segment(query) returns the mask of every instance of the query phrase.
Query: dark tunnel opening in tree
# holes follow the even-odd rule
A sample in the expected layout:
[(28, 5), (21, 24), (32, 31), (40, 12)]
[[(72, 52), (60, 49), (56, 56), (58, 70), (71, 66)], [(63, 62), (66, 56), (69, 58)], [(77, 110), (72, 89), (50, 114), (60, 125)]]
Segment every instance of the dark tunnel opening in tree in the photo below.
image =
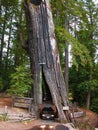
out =
[(52, 98), (51, 93), (49, 89), (49, 87), (45, 79), (45, 77), (42, 71), (42, 96), (43, 102), (52, 103)]
[(31, 3), (37, 6), (39, 6), (41, 4), (42, 0), (30, 0)]

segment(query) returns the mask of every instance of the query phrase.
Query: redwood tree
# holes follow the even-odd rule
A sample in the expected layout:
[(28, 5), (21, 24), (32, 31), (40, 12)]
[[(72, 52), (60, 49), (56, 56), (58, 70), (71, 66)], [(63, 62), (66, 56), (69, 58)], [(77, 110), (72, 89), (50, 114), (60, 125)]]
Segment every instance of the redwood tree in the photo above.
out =
[(42, 91), (41, 84), (42, 76), (44, 76), (46, 82), (49, 88), (52, 98), (53, 102), (56, 106), (58, 110), (59, 116), (61, 121), (67, 121), (66, 115), (64, 114), (63, 107), (68, 105), (68, 100), (67, 93), (64, 80), (61, 69), (59, 55), (58, 49), (57, 45), (54, 31), (54, 27), (51, 9), (49, 0), (43, 1), (42, 1), (40, 5), (35, 5), (34, 0), (33, 0), (30, 2), (27, 1), (29, 0), (24, 0), (24, 4), (26, 13), (27, 29), (28, 33), (28, 47), (30, 59), (31, 69), (33, 77), (34, 101), (37, 106), (40, 104), (42, 104), (42, 100), (41, 95)]

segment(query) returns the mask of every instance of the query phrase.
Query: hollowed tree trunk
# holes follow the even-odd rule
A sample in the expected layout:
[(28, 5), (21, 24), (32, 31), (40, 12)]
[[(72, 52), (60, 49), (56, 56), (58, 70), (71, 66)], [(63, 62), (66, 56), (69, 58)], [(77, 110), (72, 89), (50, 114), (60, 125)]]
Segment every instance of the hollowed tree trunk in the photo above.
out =
[(49, 88), (53, 101), (53, 102), (56, 106), (58, 110), (59, 116), (61, 121), (65, 120), (66, 121), (67, 121), (66, 117), (63, 111), (63, 106), (67, 106), (68, 105), (67, 94), (63, 77), (61, 70), (60, 62), (59, 58), (59, 54), (55, 37), (54, 31), (54, 27), (51, 10), (49, 2), (49, 0), (46, 0), (46, 5), (44, 2), (39, 6), (35, 6), (26, 0), (24, 1), (26, 13), (27, 26), (28, 32), (28, 41), (29, 51), (31, 66), (32, 73), (33, 77), (33, 81), (34, 85), (33, 84), (34, 90), (34, 100), (36, 104), (41, 104), (42, 102), (41, 96), (38, 96), (42, 94), (41, 85), (41, 72), (42, 72), (45, 78), (47, 84)]

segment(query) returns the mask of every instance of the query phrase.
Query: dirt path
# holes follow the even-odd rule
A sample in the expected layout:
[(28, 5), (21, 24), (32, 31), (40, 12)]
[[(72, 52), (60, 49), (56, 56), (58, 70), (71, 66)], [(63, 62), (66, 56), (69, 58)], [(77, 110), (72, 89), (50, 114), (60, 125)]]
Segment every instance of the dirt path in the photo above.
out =
[(29, 122), (11, 122), (7, 121), (3, 122), (5, 121), (0, 122), (0, 130), (24, 130), (29, 129), (36, 125), (45, 124), (51, 124), (55, 125), (58, 123), (49, 121), (38, 120), (34, 120), (28, 123)]
[[(49, 121), (42, 120), (38, 119), (34, 119), (30, 121), (26, 121), (20, 122), (21, 121), (16, 122), (15, 120), (1, 121), (0, 122), (0, 130), (26, 130), (31, 128), (36, 125), (45, 124), (49, 124), (54, 125), (58, 124), (57, 122)], [(80, 126), (79, 130), (86, 130), (88, 129), (84, 126), (88, 124), (89, 125), (93, 128), (97, 127), (98, 129), (98, 114), (97, 114), (93, 112), (88, 110), (84, 110), (86, 111), (86, 117), (78, 118), (77, 117), (78, 124), (79, 122), (79, 128)], [(5, 106), (7, 106), (7, 110), (11, 113), (23, 113), (27, 114), (28, 113), (27, 110), (17, 108), (13, 108), (12, 106), (13, 104), (13, 100), (10, 98), (0, 98), (0, 112), (4, 111), (5, 110)], [(83, 110), (85, 109), (80, 109)]]

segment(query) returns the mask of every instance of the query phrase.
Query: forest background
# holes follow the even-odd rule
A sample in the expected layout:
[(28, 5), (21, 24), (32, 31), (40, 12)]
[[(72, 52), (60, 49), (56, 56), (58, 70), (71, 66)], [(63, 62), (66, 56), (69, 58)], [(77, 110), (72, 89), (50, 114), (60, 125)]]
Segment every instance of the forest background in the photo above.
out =
[[(62, 69), (63, 74), (65, 78), (66, 86), (68, 90), (68, 94), (70, 102), (77, 102), (79, 106), (81, 106), (90, 109), (95, 112), (98, 113), (98, 75), (98, 4), (96, 4), (91, 0), (76, 0), (78, 1), (72, 0), (63, 0), (55, 1), (57, 0), (52, 0), (51, 3), (55, 27), (55, 31), (59, 50)], [(27, 53), (23, 48), (21, 44), (23, 40), (27, 42), (27, 35), (25, 15), (24, 6), (22, 0), (8, 0), (0, 0), (0, 93), (6, 92), (12, 94), (16, 94), (20, 96), (32, 96), (32, 82), (30, 70), (30, 64), (29, 57)], [(20, 39), (22, 35), (23, 39)]]

